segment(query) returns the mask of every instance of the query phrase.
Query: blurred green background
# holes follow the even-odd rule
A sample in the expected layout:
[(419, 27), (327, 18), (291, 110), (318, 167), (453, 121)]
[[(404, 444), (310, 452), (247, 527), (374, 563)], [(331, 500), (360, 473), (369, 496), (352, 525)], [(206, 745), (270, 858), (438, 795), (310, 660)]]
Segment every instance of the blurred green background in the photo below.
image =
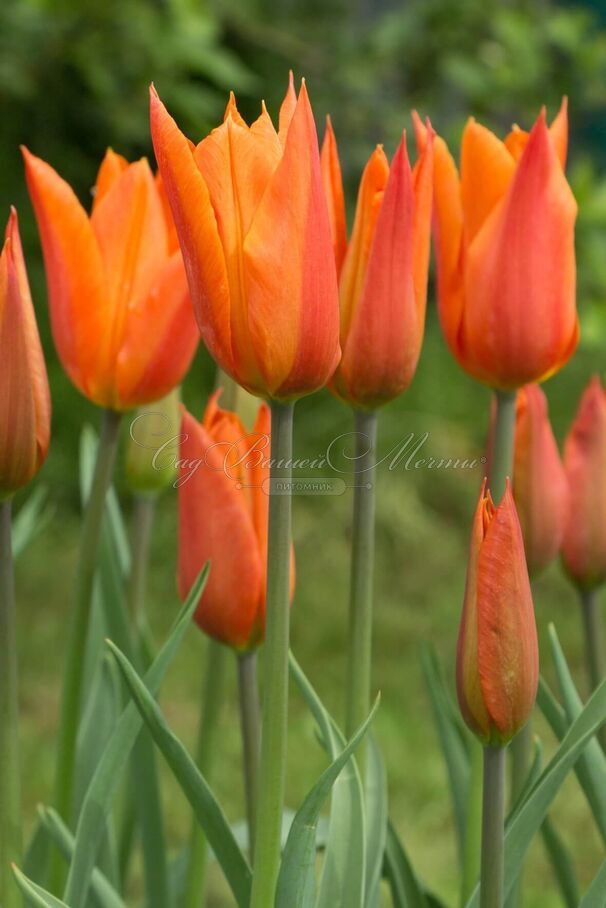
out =
[[(361, 167), (377, 141), (391, 154), (413, 107), (430, 116), (436, 129), (456, 148), (466, 116), (474, 115), (503, 135), (513, 121), (528, 127), (544, 103), (553, 115), (563, 94), (569, 95), (571, 124), (570, 179), (580, 206), (577, 236), (582, 343), (572, 363), (546, 386), (556, 432), (561, 440), (589, 374), (604, 369), (606, 330), (606, 9), (602, 0), (564, 3), (547, 0), (306, 0), (224, 0), (215, 4), (184, 0), (4, 0), (0, 7), (0, 213), (17, 204), (33, 288), (46, 348), (54, 405), (52, 449), (38, 483), (47, 487), (55, 515), (18, 567), (20, 656), (22, 680), (24, 795), (29, 821), (38, 802), (49, 798), (65, 629), (78, 537), (77, 450), (81, 423), (98, 421), (98, 413), (68, 384), (50, 342), (39, 242), (23, 179), (19, 145), (23, 143), (55, 166), (86, 202), (107, 145), (131, 158), (150, 153), (146, 94), (151, 80), (186, 133), (197, 140), (220, 120), (228, 91), (235, 88), (243, 115), (255, 116), (262, 96), (274, 114), (285, 90), (289, 67), (306, 76), (318, 124), (331, 112), (338, 138), (351, 211)], [(450, 679), (465, 574), (468, 528), (482, 471), (405, 470), (379, 473), (376, 596), (375, 684), (384, 694), (377, 727), (389, 768), (391, 812), (420, 874), (453, 905), (456, 901), (455, 847), (445, 775), (420, 673), (419, 641), (431, 640), (440, 651)], [(342, 713), (351, 498), (298, 498), (293, 505), (299, 580), (292, 623), (295, 652), (336, 715)], [(424, 450), (433, 457), (480, 457), (486, 430), (489, 393), (456, 368), (439, 334), (430, 287), (427, 337), (417, 376), (407, 394), (384, 410), (380, 426), (380, 451), (385, 453), (411, 432), (430, 434)], [(175, 611), (176, 512), (173, 492), (162, 499), (154, 536), (149, 608), (154, 629), (162, 635)], [(202, 636), (193, 629), (163, 693), (163, 704), (177, 732), (193, 747), (204, 647)], [(574, 593), (555, 564), (536, 584), (536, 607), (543, 645), (547, 623), (554, 619), (582, 686), (580, 620)], [(350, 413), (325, 392), (297, 405), (296, 454), (321, 453), (334, 436), (350, 430)], [(581, 882), (589, 881), (603, 856), (575, 781), (568, 781), (555, 809), (566, 841), (573, 846)], [(308, 716), (294, 693), (288, 802), (295, 807), (324, 763)], [(241, 814), (238, 726), (233, 677), (222, 719), (222, 752), (217, 786), (231, 819)], [(538, 844), (527, 880), (527, 906), (559, 905), (549, 866)], [(202, 350), (184, 388), (185, 403), (199, 413), (212, 384), (213, 365)], [(189, 820), (185, 804), (167, 775), (165, 782), (167, 820), (174, 849), (184, 842)], [(213, 907), (229, 905), (217, 873), (213, 879)], [(121, 476), (117, 479), (128, 516), (132, 502)], [(545, 645), (543, 670), (552, 674)]]

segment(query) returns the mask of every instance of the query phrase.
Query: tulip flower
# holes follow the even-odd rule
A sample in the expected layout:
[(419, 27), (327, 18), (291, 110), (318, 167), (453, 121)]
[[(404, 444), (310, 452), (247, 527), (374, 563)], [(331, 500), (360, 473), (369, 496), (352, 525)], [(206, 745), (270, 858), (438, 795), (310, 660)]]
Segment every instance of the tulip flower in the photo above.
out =
[(592, 380), (582, 396), (578, 411), (564, 445), (564, 462), (569, 488), (569, 505), (562, 547), (563, 562), (568, 573), (581, 589), (591, 589), (606, 581), (606, 396), (597, 375)]
[(473, 522), (463, 611), (458, 640), (457, 663), (457, 690), (460, 707), (466, 723), (485, 745), (501, 746), (508, 742), (527, 721), (535, 701), (538, 681), (538, 646), (533, 604), (521, 530), (509, 481), (501, 503), (495, 508), (484, 481)]
[[(361, 180), (353, 231), (340, 272), (340, 298), (342, 359), (330, 385), (337, 395), (354, 406), (373, 409), (393, 399), (406, 389), (414, 376), (420, 352), (424, 330), (429, 250), (433, 171), (433, 131), (430, 127), (414, 170), (409, 165), (405, 133), (390, 166), (382, 146), (378, 146), (370, 157)], [(333, 240), (338, 267), (343, 243), (344, 220), (341, 216), (342, 190), (334, 135), (329, 123), (323, 148), (323, 170), (333, 229)]]
[[(538, 385), (526, 385), (518, 391), (516, 401), (515, 441), (513, 477), (513, 495), (523, 535), (528, 570), (531, 577), (543, 570), (557, 555), (561, 546), (566, 518), (568, 497), (568, 483), (549, 419), (546, 397)], [(491, 437), (489, 444), (490, 450), (494, 434), (495, 407), (493, 407)]]
[(238, 383), (256, 395), (288, 402), (324, 386), (333, 373), (339, 360), (338, 292), (327, 204), (323, 190), (316, 130), (304, 82), (297, 100), (291, 79), (276, 131), (266, 108), (250, 128), (239, 114), (232, 94), (223, 123), (195, 147), (186, 139), (151, 88), (151, 125), (154, 147), (183, 252), (194, 307), (201, 335), (216, 363)]
[(30, 482), (38, 472), (46, 459), (50, 440), (51, 402), (45, 365), (32, 302), (20, 238), (16, 211), (12, 208), (6, 230), (4, 246), (0, 255), (0, 354), (2, 365), (0, 372), (0, 500), (9, 496)]
[(204, 564), (210, 560), (211, 571), (196, 614), (196, 622), (208, 635), (239, 650), (252, 649), (262, 641), (264, 633), (267, 556), (270, 410), (265, 403), (260, 405), (252, 433), (248, 433), (237, 414), (220, 408), (218, 404), (219, 391), (211, 397), (201, 424), (184, 409), (180, 437), (178, 492), (179, 502), (179, 558), (178, 581), (180, 595), (184, 600)]
[[(574, 225), (578, 208), (564, 174), (567, 142), (567, 114), (566, 101), (549, 129), (543, 110), (529, 134), (515, 127), (503, 142), (473, 119), (468, 121), (462, 139), (460, 176), (443, 140), (435, 141), (434, 203), (439, 315), (446, 341), (461, 366), (474, 378), (506, 392), (528, 383), (542, 381), (562, 368), (575, 350), (579, 332), (575, 301)], [(416, 128), (421, 144), (425, 139), (426, 131), (417, 117)]]
[(75, 386), (94, 403), (109, 410), (124, 411), (162, 398), (181, 382), (189, 367), (198, 341), (181, 254), (171, 237), (173, 229), (163, 206), (161, 191), (145, 159), (131, 164), (109, 149), (97, 175), (92, 213), (89, 217), (68, 184), (48, 164), (24, 149), (27, 181), (40, 231), (48, 283), (51, 323), (54, 340), (62, 365)]

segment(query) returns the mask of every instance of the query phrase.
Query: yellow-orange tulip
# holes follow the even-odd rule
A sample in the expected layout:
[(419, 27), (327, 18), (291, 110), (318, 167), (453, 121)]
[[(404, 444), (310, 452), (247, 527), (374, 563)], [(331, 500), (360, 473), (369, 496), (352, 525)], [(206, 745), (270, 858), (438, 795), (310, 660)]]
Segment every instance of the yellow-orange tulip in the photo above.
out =
[(429, 133), (414, 169), (409, 166), (405, 133), (390, 166), (382, 146), (378, 146), (370, 157), (361, 180), (352, 237), (343, 258), (343, 248), (346, 242), (343, 197), (335, 138), (329, 121), (323, 148), (323, 173), (329, 205), (336, 261), (340, 269), (340, 297), (342, 358), (330, 386), (340, 398), (357, 407), (374, 408), (394, 399), (408, 387), (416, 370), (424, 333), (432, 198), (433, 162), (433, 131)]
[[(513, 390), (527, 383), (542, 381), (560, 369), (574, 352), (578, 339), (575, 287), (574, 225), (577, 207), (564, 173), (568, 132), (566, 102), (549, 129), (543, 110), (529, 134), (515, 127), (504, 142), (471, 118), (463, 133), (460, 176), (443, 140), (435, 141), (435, 236), (438, 279), (439, 314), (446, 342), (462, 367), (475, 378), (501, 390)], [(425, 130), (417, 117), (417, 131), (422, 142)]]
[(131, 164), (109, 149), (97, 176), (92, 213), (90, 218), (67, 183), (48, 164), (24, 149), (27, 181), (39, 227), (45, 260), (53, 336), (61, 364), (76, 387), (97, 405), (121, 412), (162, 398), (181, 382), (191, 363), (198, 341), (181, 253), (172, 238), (174, 231), (162, 202), (161, 188), (144, 159)]
[(538, 682), (538, 646), (534, 611), (521, 530), (509, 481), (501, 503), (495, 508), (484, 481), (476, 510), (471, 537), (464, 605), (458, 640), (457, 659), (457, 690), (460, 707), (466, 723), (485, 745), (502, 745), (508, 742), (527, 721), (535, 701)]
[(46, 370), (32, 302), (18, 227), (17, 212), (12, 208), (6, 230), (4, 243), (0, 257), (0, 404), (0, 499), (6, 498), (32, 480), (46, 459), (50, 440), (51, 403)]
[(261, 396), (290, 401), (324, 386), (330, 378), (339, 359), (337, 282), (326, 199), (323, 190), (316, 128), (304, 83), (297, 100), (292, 81), (280, 112), (278, 132), (264, 106), (260, 117), (249, 127), (240, 115), (232, 94), (223, 123), (195, 147), (183, 135), (152, 88), (151, 95), (151, 127), (155, 151), (183, 251), (193, 303), (201, 335), (217, 364), (247, 390)]
[(592, 380), (582, 396), (577, 413), (564, 445), (564, 464), (568, 481), (569, 506), (562, 548), (563, 561), (567, 571), (576, 584), (583, 589), (591, 589), (606, 581), (606, 395), (597, 375)]

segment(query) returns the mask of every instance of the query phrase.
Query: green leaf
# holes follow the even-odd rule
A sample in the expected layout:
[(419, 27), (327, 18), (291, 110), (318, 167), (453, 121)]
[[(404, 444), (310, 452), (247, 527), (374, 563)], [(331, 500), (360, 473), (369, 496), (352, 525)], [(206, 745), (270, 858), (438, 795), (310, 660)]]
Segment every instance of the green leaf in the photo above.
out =
[(240, 908), (248, 908), (252, 877), (249, 865), (237, 843), (225, 816), (208, 785), (184, 747), (168, 727), (159, 707), (131, 664), (115, 645), (108, 641), (109, 646), (117, 661), (131, 694), (140, 713), (186, 796), (215, 853)]
[(366, 883), (365, 908), (380, 908), (380, 888), (387, 835), (388, 811), (388, 795), (386, 771), (381, 751), (372, 732), (368, 737), (365, 797), (366, 825)]
[(579, 904), (579, 908), (603, 908), (606, 901), (606, 861), (604, 861), (585, 894)]
[(422, 650), (422, 668), (431, 700), (434, 718), (446, 764), (456, 826), (459, 857), (462, 865), (464, 857), (469, 785), (470, 781), (470, 763), (467, 743), (469, 736), (452, 701), (435, 650), (427, 643)]
[(557, 881), (565, 904), (569, 908), (578, 908), (580, 893), (573, 862), (569, 851), (555, 826), (549, 817), (546, 817), (541, 828), (542, 837)]
[(320, 777), (305, 799), (293, 820), (283, 853), (278, 881), (275, 908), (312, 908), (315, 898), (315, 869), (317, 828), (322, 807), (340, 774), (369, 728), (379, 706), (380, 697), (378, 697), (367, 719)]
[[(365, 855), (366, 842), (363, 794), (360, 777), (355, 760), (351, 759), (347, 763), (333, 786), (327, 840), (319, 894), (317, 902), (318, 908), (362, 908), (365, 889), (366, 860)], [(345, 746), (345, 739), (325, 708), (313, 687), (291, 653), (290, 658), (291, 672), (317, 722), (324, 745), (332, 760), (336, 759)]]
[(41, 533), (50, 522), (54, 509), (52, 505), (47, 505), (48, 493), (46, 488), (38, 486), (20, 508), (12, 523), (12, 540), (13, 556), (16, 560), (29, 545), (37, 535)]
[(35, 908), (70, 908), (67, 904), (60, 900), (32, 881), (27, 877), (17, 868), (13, 865), (13, 871), (18, 886), (25, 898), (27, 904)]
[[(585, 778), (584, 789), (591, 807), (596, 823), (605, 842), (606, 842), (606, 757), (599, 742), (596, 738), (588, 744), (578, 763), (578, 767)], [(549, 625), (549, 636), (552, 655), (568, 726), (572, 723), (582, 711), (583, 704), (574, 683), (556, 632), (554, 625)]]
[[(124, 711), (100, 760), (84, 800), (77, 827), (74, 854), (69, 873), (64, 898), (72, 908), (85, 908), (92, 870), (94, 868), (106, 818), (109, 813), (125, 767), (143, 723), (134, 704), (129, 704)], [(156, 692), (190, 624), (208, 575), (208, 565), (203, 568), (179, 614), (168, 638), (145, 677), (150, 690)]]
[[(606, 718), (606, 680), (596, 690), (580, 714), (569, 729), (554, 756), (539, 778), (525, 802), (518, 810), (507, 828), (505, 836), (505, 896), (508, 896), (515, 883), (525, 856), (534, 836), (540, 827), (554, 798), (568, 773), (582, 752)], [(476, 908), (479, 904), (479, 888), (477, 886), (467, 904), (468, 908)]]
[[(55, 810), (45, 807), (38, 808), (41, 823), (68, 863), (73, 857), (75, 841), (74, 837)], [(125, 904), (116, 890), (107, 878), (99, 869), (95, 868), (92, 873), (91, 880), (91, 893), (98, 908), (125, 908)]]
[(390, 886), (391, 894), (394, 908), (429, 908), (427, 899), (413, 871), (403, 846), (391, 822), (388, 825), (385, 855), (385, 866), (384, 871)]
[(506, 822), (510, 823), (514, 816), (525, 801), (536, 783), (541, 774), (543, 751), (541, 741), (535, 736), (533, 742), (533, 755), (530, 767), (527, 773), (525, 781), (516, 801), (511, 810)]
[(45, 829), (39, 821), (35, 825), (34, 830), (29, 842), (23, 858), (23, 871), (26, 876), (36, 880), (40, 883), (45, 883), (48, 869), (51, 850), (51, 843)]

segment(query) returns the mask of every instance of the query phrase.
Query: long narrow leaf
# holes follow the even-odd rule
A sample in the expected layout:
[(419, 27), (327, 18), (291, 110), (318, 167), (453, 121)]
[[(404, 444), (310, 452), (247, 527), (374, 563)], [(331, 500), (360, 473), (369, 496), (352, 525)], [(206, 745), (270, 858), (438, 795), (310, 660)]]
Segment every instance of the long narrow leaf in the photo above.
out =
[(388, 798), (387, 779), (384, 761), (379, 747), (373, 734), (368, 735), (365, 799), (366, 821), (366, 883), (365, 908), (380, 908), (380, 888), (387, 835), (388, 813)]
[(569, 851), (555, 826), (550, 819), (546, 816), (541, 829), (542, 837), (559, 887), (565, 904), (569, 908), (578, 908), (580, 893), (573, 862)]
[[(549, 807), (568, 773), (593, 736), (606, 718), (606, 680), (596, 690), (576, 720), (570, 727), (554, 756), (533, 788), (525, 802), (519, 809), (506, 830), (505, 841), (505, 897), (512, 890), (529, 846), (547, 814)], [(477, 887), (468, 902), (468, 908), (476, 908), (479, 904), (479, 887)]]
[[(85, 908), (90, 881), (103, 831), (105, 819), (109, 813), (130, 753), (144, 722), (134, 704), (129, 704), (124, 711), (100, 760), (84, 800), (76, 832), (75, 850), (68, 877), (64, 898), (72, 908)], [(146, 675), (146, 683), (152, 692), (156, 692), (189, 626), (208, 575), (207, 565), (196, 580), (167, 640)]]
[(47, 505), (48, 493), (44, 487), (38, 486), (21, 507), (13, 521), (12, 530), (12, 540), (13, 556), (16, 560), (29, 545), (46, 527), (50, 522), (54, 510), (52, 505)]
[(147, 688), (130, 663), (115, 645), (109, 642), (109, 646), (117, 661), (137, 708), (191, 805), (223, 870), (239, 908), (248, 908), (252, 877), (249, 865), (237, 843), (225, 815), (205, 780), (184, 747), (167, 725), (160, 709)]
[(413, 871), (409, 859), (393, 826), (390, 821), (388, 825), (385, 855), (385, 875), (389, 882), (394, 908), (428, 908), (428, 903), (424, 893)]
[(606, 903), (606, 859), (602, 864), (599, 870), (579, 904), (579, 908), (603, 908)]
[(35, 908), (70, 908), (67, 904), (60, 900), (32, 881), (27, 877), (17, 868), (13, 866), (13, 870), (17, 884), (23, 895), (27, 904)]
[(367, 719), (331, 764), (322, 774), (307, 796), (294, 817), (283, 854), (277, 888), (275, 908), (311, 908), (314, 902), (316, 888), (311, 885), (314, 875), (317, 829), (321, 809), (341, 772), (367, 731), (378, 709), (380, 698), (378, 697)]

